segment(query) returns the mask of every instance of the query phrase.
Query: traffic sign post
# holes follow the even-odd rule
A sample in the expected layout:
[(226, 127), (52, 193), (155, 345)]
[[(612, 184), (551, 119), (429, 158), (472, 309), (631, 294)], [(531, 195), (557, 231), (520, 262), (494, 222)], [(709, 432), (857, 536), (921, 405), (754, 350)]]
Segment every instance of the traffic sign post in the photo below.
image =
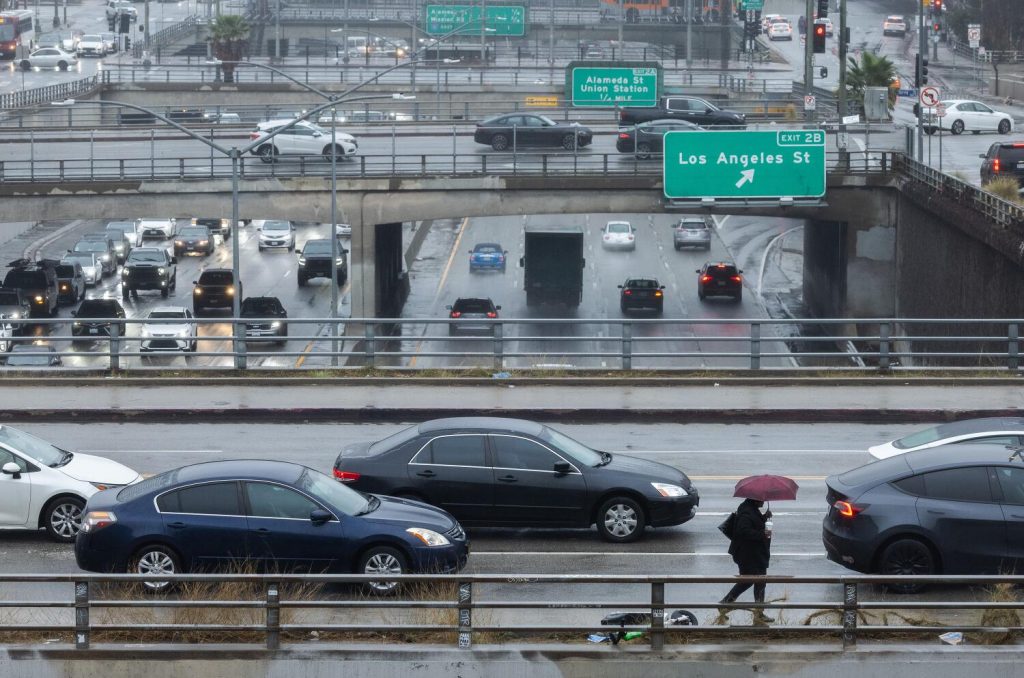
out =
[(608, 65), (594, 65), (594, 62), (571, 62), (566, 69), (566, 97), (574, 107), (610, 107), (618, 105), (643, 106), (655, 106), (659, 103), (662, 84), (662, 72), (659, 64), (650, 62), (608, 62)]
[(807, 94), (804, 98), (804, 107), (805, 111), (812, 111), (816, 110), (816, 99), (815, 95)]
[[(479, 5), (426, 5), (424, 9), (424, 32), (432, 36), (445, 35), (454, 32), (458, 34), (479, 34), (481, 30), (481, 14)], [(486, 5), (484, 18), (487, 34), (491, 36), (524, 36), (526, 31), (527, 15), (526, 7), (519, 5)]]
[(924, 107), (935, 107), (941, 99), (941, 93), (938, 87), (931, 86), (921, 87), (919, 98), (919, 103)]
[(969, 24), (967, 30), (967, 34), (969, 46), (976, 49), (980, 46), (981, 36), (981, 24)]
[(818, 130), (745, 131), (671, 131), (664, 136), (663, 173), (663, 190), (666, 198), (683, 200), (730, 199), (821, 198), (826, 192), (825, 132)]

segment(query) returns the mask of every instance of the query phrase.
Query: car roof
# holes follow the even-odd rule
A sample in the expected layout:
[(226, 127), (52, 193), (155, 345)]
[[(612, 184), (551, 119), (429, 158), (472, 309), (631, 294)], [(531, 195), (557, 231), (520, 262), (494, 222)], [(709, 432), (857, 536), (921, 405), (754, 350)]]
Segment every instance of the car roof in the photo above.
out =
[(483, 242), (475, 244), (474, 248), (477, 249), (487, 247), (491, 248), (502, 249), (502, 247), (499, 243), (491, 242)]
[(200, 272), (200, 275), (208, 273), (233, 273), (232, 269), (228, 268), (206, 268)]
[[(264, 121), (257, 123), (257, 128), (265, 128), (282, 126), (295, 121), (295, 118), (287, 118), (285, 119), (279, 119)], [(310, 121), (304, 119), (300, 119), (297, 125), (313, 125)]]
[(474, 297), (458, 297), (455, 301), (455, 303), (466, 302), (464, 303), (476, 302), (489, 303), (493, 303), (492, 298)]
[[(980, 443), (958, 443), (914, 451), (875, 461), (830, 478), (830, 484), (841, 484), (855, 493), (862, 492), (887, 482), (907, 476), (940, 469), (989, 464), (1005, 464), (1009, 462), (1011, 453), (1006, 446)], [(1024, 463), (1018, 462), (1024, 469)]]
[(136, 252), (140, 253), (149, 252), (161, 252), (166, 253), (166, 250), (160, 247), (156, 246), (142, 246), (138, 247), (132, 248), (131, 252), (135, 253)]
[(303, 472), (309, 469), (303, 465), (273, 460), (244, 460), (240, 459), (203, 462), (182, 467), (169, 472), (174, 477), (159, 488), (162, 492), (169, 485), (178, 485), (207, 480), (245, 479), (294, 481)]
[(1024, 430), (1024, 417), (989, 417), (963, 420), (942, 424), (937, 427), (937, 434), (942, 438), (989, 431), (1008, 430)]
[(436, 419), (421, 423), (417, 430), (421, 433), (430, 433), (439, 431), (456, 429), (461, 430), (490, 430), (522, 433), (535, 436), (540, 434), (544, 427), (539, 423), (527, 420), (501, 417), (453, 417), (449, 418)]

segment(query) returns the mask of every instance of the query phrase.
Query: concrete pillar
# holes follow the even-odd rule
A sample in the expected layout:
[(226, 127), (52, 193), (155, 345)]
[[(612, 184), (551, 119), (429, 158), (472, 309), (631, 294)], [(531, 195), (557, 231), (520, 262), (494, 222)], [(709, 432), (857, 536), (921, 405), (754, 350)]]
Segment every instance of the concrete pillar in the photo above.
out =
[(356, 318), (375, 317), (377, 305), (376, 266), (376, 232), (374, 224), (364, 224), (362, 211), (357, 209), (349, 212), (349, 222), (352, 228), (352, 234), (350, 244), (350, 281), (351, 317)]
[(399, 317), (408, 294), (408, 283), (404, 273), (403, 241), (402, 222), (389, 223), (375, 225), (376, 253), (375, 271), (376, 277), (376, 307), (377, 317)]

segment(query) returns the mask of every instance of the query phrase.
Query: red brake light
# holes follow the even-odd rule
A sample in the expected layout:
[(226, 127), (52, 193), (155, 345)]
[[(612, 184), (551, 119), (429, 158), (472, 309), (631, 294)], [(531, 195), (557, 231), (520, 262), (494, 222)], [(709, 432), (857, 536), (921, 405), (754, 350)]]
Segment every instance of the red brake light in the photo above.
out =
[(358, 472), (344, 471), (335, 468), (333, 471), (333, 476), (338, 480), (345, 483), (359, 481), (360, 475)]
[(1001, 164), (999, 158), (993, 159), (992, 170), (995, 174), (1001, 171)]
[(619, 134), (619, 138), (622, 139), (629, 139), (629, 134), (624, 132), (622, 132)]
[(490, 318), (497, 318), (497, 313), (493, 311), (489, 312), (487, 312), (487, 317)]
[(259, 138), (261, 133), (257, 132), (251, 132), (250, 135), (250, 140), (255, 140)]
[(628, 289), (625, 289), (623, 292), (624, 295), (630, 295), (632, 294), (632, 290)]
[(735, 282), (741, 282), (742, 278), (738, 275), (733, 275), (735, 276), (731, 276), (731, 280)]
[(855, 516), (862, 511), (862, 508), (858, 507), (847, 501), (839, 500), (834, 503), (832, 507), (837, 510), (838, 514), (844, 517), (851, 518)]
[(1015, 143), (1011, 145), (1014, 148), (1024, 148), (1024, 143)]
[(726, 265), (724, 264), (717, 264), (715, 268), (722, 269), (726, 268)]
[(701, 276), (700, 281), (700, 282), (705, 283), (710, 282), (712, 279), (710, 275), (706, 275)]
[(453, 318), (457, 318), (461, 317), (461, 312), (457, 311), (451, 311), (450, 313), (450, 317)]

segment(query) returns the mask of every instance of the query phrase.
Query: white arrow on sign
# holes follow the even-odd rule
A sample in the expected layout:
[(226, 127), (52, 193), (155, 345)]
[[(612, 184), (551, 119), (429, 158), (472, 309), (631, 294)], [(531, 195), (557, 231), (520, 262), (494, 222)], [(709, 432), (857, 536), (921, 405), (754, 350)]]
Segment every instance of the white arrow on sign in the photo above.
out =
[(753, 183), (755, 174), (755, 170), (753, 169), (741, 171), (741, 176), (740, 180), (735, 183), (736, 187), (739, 188), (743, 186), (747, 183)]

